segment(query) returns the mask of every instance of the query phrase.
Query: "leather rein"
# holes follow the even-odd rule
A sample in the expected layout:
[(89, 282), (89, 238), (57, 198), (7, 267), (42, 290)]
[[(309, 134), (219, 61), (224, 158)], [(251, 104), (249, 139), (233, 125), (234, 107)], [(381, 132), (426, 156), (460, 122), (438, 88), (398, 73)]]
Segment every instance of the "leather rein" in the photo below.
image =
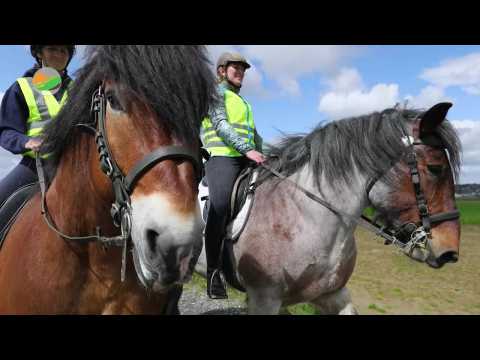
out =
[[(350, 214), (346, 213), (322, 199), (279, 172), (265, 164), (260, 165), (277, 177), (290, 183), (312, 200), (322, 205), (338, 216), (346, 218), (385, 239), (385, 244), (392, 244), (397, 247), (403, 252), (410, 256), (415, 248), (421, 249), (425, 257), (427, 241), (432, 238), (431, 231), (432, 224), (439, 223), (449, 220), (454, 220), (460, 218), (460, 213), (458, 210), (440, 213), (433, 215), (429, 214), (427, 202), (421, 187), (416, 154), (414, 150), (414, 145), (425, 145), (421, 142), (412, 142), (410, 137), (406, 137), (406, 141), (408, 146), (407, 155), (407, 163), (415, 192), (416, 202), (420, 218), (420, 223), (404, 223), (389, 227), (378, 225), (375, 220), (370, 219), (364, 215), (357, 217)], [(367, 187), (367, 198), (371, 189), (378, 180), (378, 178), (371, 181)]]

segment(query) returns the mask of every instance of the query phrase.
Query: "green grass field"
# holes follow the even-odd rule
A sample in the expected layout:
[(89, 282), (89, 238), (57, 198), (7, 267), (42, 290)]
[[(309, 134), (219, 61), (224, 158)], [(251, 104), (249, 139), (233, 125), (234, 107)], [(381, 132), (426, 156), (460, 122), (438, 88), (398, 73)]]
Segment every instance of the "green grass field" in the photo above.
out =
[(458, 200), (456, 202), (461, 214), (461, 225), (480, 225), (480, 199), (472, 199), (470, 200), (464, 199)]
[[(369, 315), (430, 315), (441, 314), (476, 315), (480, 314), (480, 284), (478, 280), (480, 248), (480, 225), (462, 225), (462, 232), (459, 261), (454, 264), (448, 264), (440, 269), (432, 269), (425, 264), (414, 261), (404, 255), (398, 253), (390, 246), (384, 246), (380, 240), (376, 240), (371, 234), (362, 229), (357, 229), (356, 234), (358, 251), (357, 262), (354, 272), (347, 286), (352, 296), (352, 301), (360, 314)], [(288, 307), (282, 310), (284, 314), (301, 315), (313, 315), (318, 313), (312, 305), (304, 303)]]
[[(460, 219), (462, 227), (461, 254), (459, 263), (445, 266), (442, 270), (435, 271), (422, 264), (414, 262), (406, 257), (389, 253), (389, 247), (385, 247), (372, 240), (370, 234), (362, 230), (358, 230), (357, 243), (359, 252), (356, 269), (347, 287), (351, 290), (353, 301), (362, 314), (480, 314), (480, 292), (477, 275), (480, 271), (475, 255), (480, 252), (480, 199), (458, 199), (456, 203), (461, 215)], [(288, 313), (299, 315), (317, 314), (315, 308), (309, 304), (300, 304), (286, 308)], [(386, 275), (386, 279), (382, 280), (374, 275), (379, 272)], [(370, 208), (364, 213), (368, 216), (372, 216), (373, 212)]]

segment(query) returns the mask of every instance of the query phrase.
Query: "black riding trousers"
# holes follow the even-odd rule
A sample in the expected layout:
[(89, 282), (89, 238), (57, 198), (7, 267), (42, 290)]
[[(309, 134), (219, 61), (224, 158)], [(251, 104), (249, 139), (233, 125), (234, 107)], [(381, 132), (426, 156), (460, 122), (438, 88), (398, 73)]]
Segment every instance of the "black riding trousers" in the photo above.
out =
[(248, 165), (249, 161), (246, 157), (234, 157), (212, 156), (208, 161), (205, 168), (209, 191), (210, 206), (208, 214), (207, 224), (205, 230), (205, 239), (207, 263), (208, 268), (212, 269), (219, 267), (221, 244), (225, 233), (225, 229), (230, 216), (230, 203), (231, 195), (235, 181), (240, 172)]

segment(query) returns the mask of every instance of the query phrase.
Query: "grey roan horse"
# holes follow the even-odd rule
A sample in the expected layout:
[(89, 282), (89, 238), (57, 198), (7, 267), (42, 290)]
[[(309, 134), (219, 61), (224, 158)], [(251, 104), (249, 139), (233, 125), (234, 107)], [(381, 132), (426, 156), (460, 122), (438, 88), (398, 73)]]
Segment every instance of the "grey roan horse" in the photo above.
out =
[[(234, 247), (238, 278), (248, 293), (249, 314), (277, 314), (282, 306), (309, 301), (328, 314), (356, 314), (346, 285), (355, 267), (356, 251), (354, 232), (357, 224), (352, 217), (359, 218), (368, 206), (372, 206), (380, 215), (386, 225), (403, 224), (421, 224), (417, 229), (423, 230), (419, 210), (418, 187), (422, 192), (430, 215), (438, 220), (431, 222), (431, 228), (422, 248), (413, 247), (408, 255), (435, 268), (457, 261), (459, 253), (460, 231), (458, 216), (448, 218), (440, 214), (456, 213), (454, 194), (454, 180), (460, 168), (460, 144), (455, 131), (445, 117), (451, 103), (441, 103), (425, 112), (395, 108), (363, 116), (344, 119), (321, 126), (306, 136), (288, 136), (271, 151), (277, 156), (270, 158), (266, 165), (287, 176), (290, 181), (280, 179), (263, 168), (261, 176), (263, 182), (255, 191), (255, 199), (247, 225)], [(340, 216), (304, 195), (291, 181), (306, 189), (349, 216)], [(420, 183), (414, 185), (413, 172), (406, 162), (415, 154)], [(205, 261), (203, 252), (196, 269), (201, 272)]]

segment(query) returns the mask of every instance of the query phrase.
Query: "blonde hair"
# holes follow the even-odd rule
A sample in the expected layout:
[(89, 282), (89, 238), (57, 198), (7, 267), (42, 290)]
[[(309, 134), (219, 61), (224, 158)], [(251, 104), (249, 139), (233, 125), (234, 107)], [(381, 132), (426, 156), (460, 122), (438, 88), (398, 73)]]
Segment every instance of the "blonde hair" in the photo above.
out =
[(219, 70), (220, 68), (224, 68), (224, 66), (219, 66), (217, 69), (217, 82), (218, 84), (222, 82), (226, 77), (221, 75)]

